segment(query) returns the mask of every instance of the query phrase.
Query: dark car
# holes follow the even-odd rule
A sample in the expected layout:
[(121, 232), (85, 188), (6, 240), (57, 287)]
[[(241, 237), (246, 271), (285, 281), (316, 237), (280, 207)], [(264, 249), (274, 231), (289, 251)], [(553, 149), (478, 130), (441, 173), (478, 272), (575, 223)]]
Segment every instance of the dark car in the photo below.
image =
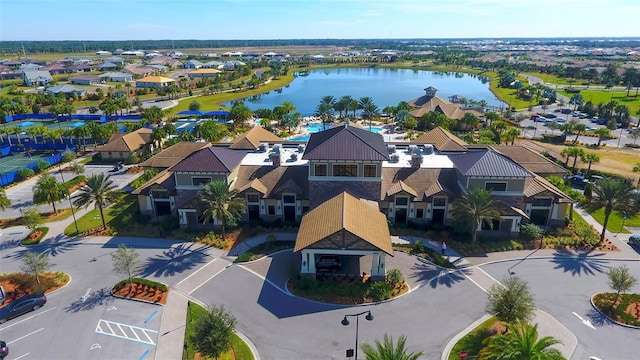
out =
[(552, 113), (548, 113), (544, 115), (545, 118), (552, 119), (558, 117), (554, 114)]
[(580, 188), (584, 188), (588, 183), (589, 181), (584, 176), (580, 175), (574, 175), (569, 178), (570, 185)]
[(0, 324), (4, 323), (8, 320), (16, 317), (31, 311), (35, 311), (41, 307), (47, 302), (46, 297), (43, 293), (39, 292), (26, 295), (22, 297), (18, 298), (5, 307), (0, 309)]
[(4, 359), (9, 353), (9, 349), (5, 341), (0, 341), (0, 359)]
[(322, 255), (316, 263), (316, 271), (336, 271), (341, 269), (341, 262), (339, 257), (335, 255)]
[(629, 237), (628, 241), (631, 245), (635, 246), (640, 249), (640, 235), (633, 235)]

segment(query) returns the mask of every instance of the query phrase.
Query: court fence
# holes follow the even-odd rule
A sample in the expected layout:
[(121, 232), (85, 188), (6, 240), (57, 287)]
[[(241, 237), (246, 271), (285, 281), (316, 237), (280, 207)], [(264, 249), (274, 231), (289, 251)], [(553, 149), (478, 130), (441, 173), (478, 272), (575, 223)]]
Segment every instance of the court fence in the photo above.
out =
[[(61, 162), (62, 160), (62, 152), (52, 154), (44, 158), (38, 159), (24, 166), (23, 168), (28, 168), (33, 170), (39, 162), (44, 161), (48, 162), (52, 166)], [(13, 171), (5, 172), (0, 172), (0, 186), (6, 186), (16, 181), (17, 179), (18, 170)], [(74, 146), (68, 149), (74, 151), (76, 150)]]

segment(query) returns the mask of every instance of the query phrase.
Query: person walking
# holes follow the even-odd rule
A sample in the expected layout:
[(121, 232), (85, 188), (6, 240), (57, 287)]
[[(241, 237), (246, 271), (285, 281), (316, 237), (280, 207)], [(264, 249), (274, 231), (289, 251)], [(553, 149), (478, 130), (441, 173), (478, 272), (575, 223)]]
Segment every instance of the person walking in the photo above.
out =
[(447, 246), (445, 242), (443, 240), (441, 247), (442, 254), (444, 257), (445, 253)]

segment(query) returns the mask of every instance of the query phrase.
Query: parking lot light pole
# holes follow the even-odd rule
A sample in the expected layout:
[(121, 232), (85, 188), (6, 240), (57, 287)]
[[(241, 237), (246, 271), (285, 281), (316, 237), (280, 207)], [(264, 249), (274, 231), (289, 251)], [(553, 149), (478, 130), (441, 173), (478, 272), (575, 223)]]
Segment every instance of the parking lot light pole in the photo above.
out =
[[(75, 214), (74, 207), (73, 209), (73, 204), (70, 197), (70, 193), (68, 189), (65, 189), (64, 192), (65, 192), (70, 205), (70, 207), (72, 214), (73, 219), (76, 232), (76, 235), (79, 234), (79, 231)], [(65, 181), (62, 170), (61, 163), (59, 166), (59, 172), (63, 185)]]
[(366, 320), (371, 321), (373, 320), (373, 317), (370, 311), (366, 311), (359, 313), (355, 314), (351, 314), (345, 315), (342, 321), (341, 320), (341, 325), (348, 326), (350, 323), (347, 318), (348, 317), (356, 317), (356, 321), (355, 350), (355, 360), (357, 360), (358, 356), (358, 342), (359, 320), (359, 316), (362, 315), (367, 314), (365, 317)]

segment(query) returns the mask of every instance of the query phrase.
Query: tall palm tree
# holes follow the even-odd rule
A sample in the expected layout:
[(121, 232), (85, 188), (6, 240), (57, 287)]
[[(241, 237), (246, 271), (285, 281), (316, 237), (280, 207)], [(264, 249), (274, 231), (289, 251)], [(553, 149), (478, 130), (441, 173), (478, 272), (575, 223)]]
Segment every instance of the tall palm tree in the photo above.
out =
[(334, 111), (338, 111), (339, 115), (339, 119), (343, 117), (343, 111), (345, 112), (349, 110), (349, 106), (352, 102), (354, 100), (351, 96), (347, 95), (345, 95), (340, 98), (336, 103), (334, 107)]
[(4, 188), (0, 187), (0, 210), (5, 211), (10, 205), (11, 207), (11, 202), (9, 198), (7, 196)]
[(285, 114), (289, 114), (291, 112), (298, 109), (297, 108), (291, 101), (286, 100), (282, 102), (283, 103), (279, 106), (282, 106), (285, 112)]
[(598, 142), (596, 146), (596, 147), (600, 147), (602, 141), (605, 137), (609, 137), (610, 135), (610, 129), (609, 129), (605, 127), (600, 127), (602, 128), (597, 128), (594, 132), (594, 134), (598, 135)]
[(471, 237), (472, 243), (475, 243), (477, 236), (477, 229), (481, 226), (483, 221), (487, 222), (489, 228), (493, 229), (493, 220), (503, 221), (498, 208), (499, 201), (495, 199), (490, 191), (477, 187), (469, 189), (469, 192), (463, 194), (461, 198), (456, 200), (453, 205), (453, 216), (455, 220), (471, 224)]
[(549, 336), (538, 339), (537, 324), (531, 325), (525, 322), (519, 321), (514, 324), (507, 324), (508, 331), (506, 334), (502, 334), (491, 337), (488, 344), (479, 354), (479, 359), (486, 360), (553, 360), (561, 360), (565, 359), (560, 351), (552, 346), (563, 342), (553, 337)]
[(36, 204), (41, 204), (48, 203), (52, 205), (54, 215), (57, 211), (55, 203), (65, 198), (66, 192), (62, 184), (58, 182), (57, 178), (49, 173), (46, 173), (41, 175), (33, 189), (33, 202)]
[(398, 338), (397, 344), (394, 344), (393, 337), (388, 335), (385, 332), (382, 344), (377, 338), (375, 341), (375, 348), (371, 345), (367, 343), (363, 343), (361, 347), (367, 360), (416, 360), (425, 353), (423, 351), (408, 353), (406, 347), (406, 336), (402, 335)]
[(323, 129), (326, 128), (326, 125), (332, 123), (334, 119), (333, 114), (333, 108), (328, 104), (321, 102), (316, 108), (316, 110), (315, 115), (319, 117), (320, 118), (323, 125)]
[(587, 173), (590, 174), (591, 172), (591, 167), (593, 163), (598, 163), (600, 160), (599, 156), (595, 153), (586, 153), (582, 155), (581, 156), (581, 160), (588, 163), (588, 168)]
[(228, 115), (228, 119), (233, 121), (234, 127), (244, 127), (246, 121), (253, 116), (253, 112), (243, 103), (239, 103), (234, 105), (230, 111)]
[(244, 208), (244, 203), (241, 198), (237, 197), (237, 191), (229, 188), (224, 180), (215, 180), (204, 185), (200, 197), (205, 207), (203, 213), (203, 224), (214, 219), (221, 222), (222, 238), (223, 242), (226, 238), (226, 222), (228, 218), (239, 218), (241, 212)]
[(603, 208), (604, 214), (603, 229), (600, 236), (600, 244), (604, 239), (607, 228), (610, 215), (613, 211), (617, 211), (626, 215), (631, 209), (636, 209), (640, 204), (635, 204), (632, 184), (628, 181), (609, 178), (604, 178), (595, 183), (593, 190), (594, 195), (590, 201), (589, 206), (595, 210)]
[(321, 99), (321, 103), (327, 104), (328, 105), (333, 108), (337, 102), (337, 100), (333, 97), (335, 96), (328, 95), (327, 96), (323, 96)]
[(88, 207), (91, 203), (99, 210), (103, 226), (106, 228), (106, 224), (104, 216), (104, 208), (110, 204), (119, 200), (120, 192), (110, 179), (110, 176), (106, 176), (103, 174), (95, 174), (88, 178), (86, 184), (79, 189), (79, 193), (74, 197), (73, 205), (80, 207)]

